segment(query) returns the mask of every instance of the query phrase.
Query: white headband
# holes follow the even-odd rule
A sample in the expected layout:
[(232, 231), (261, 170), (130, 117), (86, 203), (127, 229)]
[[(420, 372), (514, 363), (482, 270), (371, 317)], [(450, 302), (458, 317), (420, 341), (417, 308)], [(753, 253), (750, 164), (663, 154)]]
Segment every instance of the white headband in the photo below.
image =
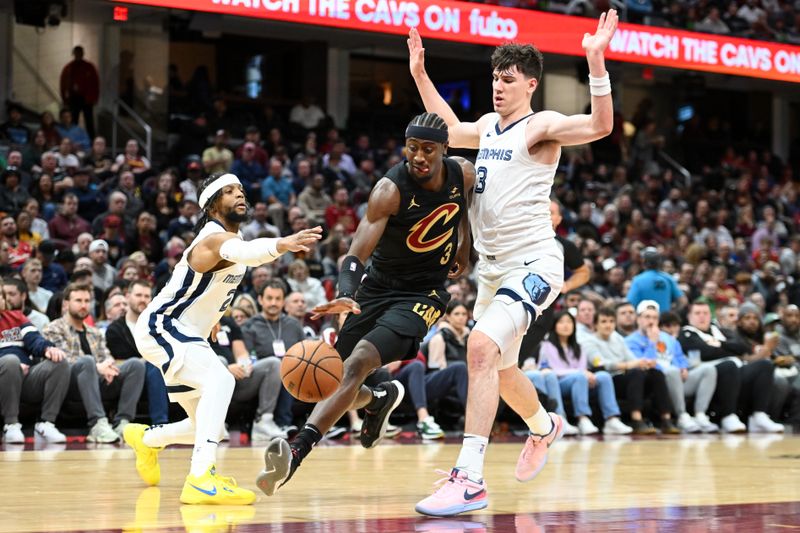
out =
[(205, 208), (206, 205), (212, 196), (225, 187), (229, 185), (241, 185), (241, 183), (235, 175), (229, 173), (223, 175), (210, 184), (203, 192), (200, 196), (198, 203), (201, 209)]

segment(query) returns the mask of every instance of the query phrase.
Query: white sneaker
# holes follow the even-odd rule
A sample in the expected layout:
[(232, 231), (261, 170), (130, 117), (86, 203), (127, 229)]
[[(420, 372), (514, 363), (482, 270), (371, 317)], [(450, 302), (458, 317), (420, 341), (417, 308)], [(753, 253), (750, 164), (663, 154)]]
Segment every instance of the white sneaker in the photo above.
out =
[(703, 433), (712, 433), (719, 432), (719, 426), (716, 424), (710, 421), (709, 417), (704, 413), (697, 413), (694, 417), (695, 422), (699, 425), (700, 428)]
[(562, 436), (574, 436), (580, 434), (578, 427), (575, 426), (569, 423), (566, 418), (562, 416), (563, 425), (562, 428)]
[(686, 412), (684, 412), (679, 415), (677, 422), (677, 426), (685, 433), (696, 433), (701, 432), (701, 426)]
[(220, 442), (229, 441), (230, 439), (230, 434), (228, 429), (223, 423), (222, 434), (220, 437)]
[(117, 434), (121, 439), (123, 436), (124, 430), (126, 426), (130, 423), (127, 419), (121, 419), (113, 428)]
[(360, 434), (363, 424), (363, 420), (359, 418), (352, 423), (350, 430), (350, 433), (359, 434)]
[(771, 420), (769, 416), (764, 412), (755, 412), (748, 418), (748, 428), (751, 433), (780, 433), (784, 432), (784, 426)]
[(58, 430), (52, 422), (38, 422), (35, 426), (35, 436), (49, 443), (66, 443), (66, 436)]
[(13, 423), (11, 424), (5, 424), (3, 431), (3, 441), (7, 444), (24, 444), (25, 440), (24, 434), (21, 429), (22, 427), (20, 423)]
[(274, 420), (273, 414), (269, 413), (261, 415), (261, 418), (255, 421), (252, 429), (251, 440), (254, 441), (268, 441), (276, 437), (284, 438), (284, 439), (288, 438), (288, 434), (277, 425)]
[(743, 433), (747, 431), (747, 427), (741, 421), (735, 413), (731, 413), (733, 414), (728, 415), (721, 420), (721, 427), (723, 432), (728, 433)]
[(633, 432), (633, 428), (625, 424), (617, 417), (613, 417), (606, 420), (603, 429), (603, 434), (612, 435), (624, 435), (629, 434)]
[(599, 433), (599, 429), (594, 425), (588, 417), (581, 417), (578, 422), (578, 431), (583, 435), (589, 435)]
[(106, 417), (104, 417), (99, 419), (91, 429), (87, 437), (87, 442), (104, 443), (114, 443), (120, 440), (119, 436), (110, 425)]
[(444, 438), (444, 433), (440, 426), (434, 420), (433, 416), (428, 416), (427, 418), (417, 423), (416, 427), (418, 433), (423, 440), (435, 440)]

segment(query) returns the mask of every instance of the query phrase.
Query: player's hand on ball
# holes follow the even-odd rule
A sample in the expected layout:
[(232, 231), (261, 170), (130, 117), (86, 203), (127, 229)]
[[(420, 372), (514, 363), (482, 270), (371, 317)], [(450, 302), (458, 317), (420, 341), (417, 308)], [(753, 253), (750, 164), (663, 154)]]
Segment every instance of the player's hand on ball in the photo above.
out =
[(316, 306), (312, 311), (312, 321), (324, 315), (332, 314), (349, 313), (360, 314), (360, 308), (359, 304), (350, 298), (337, 298), (327, 303)]
[(607, 12), (602, 14), (599, 19), (597, 29), (594, 35), (585, 32), (582, 42), (583, 49), (588, 53), (592, 52), (603, 53), (612, 39), (618, 24), (618, 16), (616, 10), (612, 9)]
[(319, 225), (313, 228), (302, 230), (297, 233), (283, 238), (278, 241), (277, 247), (278, 253), (284, 253), (288, 251), (295, 252), (301, 251), (305, 252), (309, 251), (308, 245), (321, 239), (322, 229)]
[(425, 74), (424, 57), (424, 50), (421, 38), (416, 28), (412, 28), (409, 32), (409, 37), (407, 41), (409, 52), (409, 63), (410, 71), (413, 77), (416, 78)]

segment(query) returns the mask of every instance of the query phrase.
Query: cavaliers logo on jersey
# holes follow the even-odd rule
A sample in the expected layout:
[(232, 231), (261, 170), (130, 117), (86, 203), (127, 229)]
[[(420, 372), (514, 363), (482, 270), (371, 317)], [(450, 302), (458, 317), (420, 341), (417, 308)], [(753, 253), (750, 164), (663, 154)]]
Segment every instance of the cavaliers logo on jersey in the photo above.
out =
[(459, 212), (459, 205), (455, 203), (448, 203), (438, 207), (425, 217), (411, 227), (406, 242), (408, 248), (417, 253), (424, 253), (434, 250), (449, 241), (455, 229), (451, 227), (444, 232), (435, 236), (428, 236), (437, 224), (445, 225)]

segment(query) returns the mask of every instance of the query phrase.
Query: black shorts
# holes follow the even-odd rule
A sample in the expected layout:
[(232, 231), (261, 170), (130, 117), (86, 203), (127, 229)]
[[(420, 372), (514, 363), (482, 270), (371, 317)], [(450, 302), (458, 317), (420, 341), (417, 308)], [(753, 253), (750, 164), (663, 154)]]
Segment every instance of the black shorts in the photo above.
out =
[(377, 346), (383, 364), (395, 361), (416, 357), (420, 343), (430, 329), (444, 313), (450, 295), (444, 288), (424, 291), (403, 291), (382, 286), (367, 278), (359, 290), (356, 300), (362, 309), (360, 315), (350, 314), (347, 318), (337, 339), (336, 348), (344, 361), (350, 356), (358, 342), (378, 327), (383, 326), (404, 340), (410, 341)]

